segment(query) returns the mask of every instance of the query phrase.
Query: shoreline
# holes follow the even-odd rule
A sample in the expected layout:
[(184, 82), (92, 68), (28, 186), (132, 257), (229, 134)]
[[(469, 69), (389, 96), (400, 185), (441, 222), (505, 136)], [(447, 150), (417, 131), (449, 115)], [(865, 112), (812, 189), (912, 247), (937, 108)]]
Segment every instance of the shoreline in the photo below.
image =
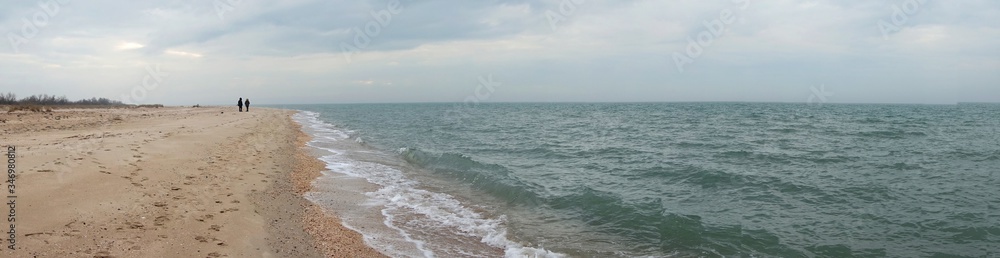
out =
[[(4, 257), (377, 257), (385, 257), (365, 244), (360, 234), (343, 227), (337, 218), (326, 213), (302, 195), (325, 168), (319, 160), (309, 156), (304, 144), (309, 138), (292, 118), (293, 110), (261, 108), (249, 113), (239, 113), (228, 107), (205, 107), (199, 108), (167, 107), (162, 108), (62, 110), (46, 113), (18, 112), (0, 114), (1, 146), (17, 146), (17, 192), (16, 249), (0, 251)], [(4, 221), (0, 226), (7, 228), (10, 223)]]
[(291, 115), (299, 111), (292, 111), (287, 117), (288, 122), (297, 125), (295, 145), (297, 149), (294, 156), (295, 165), (291, 177), (291, 181), (294, 185), (294, 191), (307, 206), (303, 218), (303, 229), (313, 237), (313, 246), (322, 251), (329, 257), (387, 257), (366, 244), (361, 234), (343, 226), (340, 218), (330, 215), (331, 211), (324, 210), (316, 204), (306, 199), (304, 195), (312, 190), (312, 182), (323, 175), (321, 171), (327, 170), (325, 165), (319, 160), (308, 152), (306, 144), (313, 138), (302, 130), (302, 125), (292, 120)]

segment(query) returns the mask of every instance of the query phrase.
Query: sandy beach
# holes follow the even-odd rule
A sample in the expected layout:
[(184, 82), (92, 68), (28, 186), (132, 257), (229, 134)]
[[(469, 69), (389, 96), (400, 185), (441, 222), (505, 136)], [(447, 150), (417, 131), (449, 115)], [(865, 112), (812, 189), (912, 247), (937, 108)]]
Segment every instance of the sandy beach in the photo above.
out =
[(13, 222), (0, 223), (6, 233), (12, 223), (15, 227), (15, 250), (9, 250), (9, 234), (5, 234), (3, 257), (378, 257), (383, 256), (365, 244), (360, 234), (342, 227), (338, 219), (327, 215), (301, 196), (310, 189), (310, 183), (325, 167), (302, 146), (309, 139), (289, 117), (294, 111), (258, 108), (248, 113), (237, 113), (234, 108), (168, 108), (141, 109), (79, 109), (57, 110), (50, 113), (0, 112), (0, 143), (6, 152), (13, 152), (16, 178), (14, 194), (5, 193), (5, 202), (14, 201)]

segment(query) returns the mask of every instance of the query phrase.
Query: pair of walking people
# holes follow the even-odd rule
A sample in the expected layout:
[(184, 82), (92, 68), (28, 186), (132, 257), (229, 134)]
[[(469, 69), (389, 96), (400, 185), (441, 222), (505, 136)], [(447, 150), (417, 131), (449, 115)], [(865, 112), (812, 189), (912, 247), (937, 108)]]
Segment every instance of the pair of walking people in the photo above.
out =
[(250, 100), (248, 99), (244, 100), (243, 98), (240, 98), (238, 101), (239, 112), (243, 112), (244, 108), (244, 105), (246, 108), (246, 112), (249, 112)]

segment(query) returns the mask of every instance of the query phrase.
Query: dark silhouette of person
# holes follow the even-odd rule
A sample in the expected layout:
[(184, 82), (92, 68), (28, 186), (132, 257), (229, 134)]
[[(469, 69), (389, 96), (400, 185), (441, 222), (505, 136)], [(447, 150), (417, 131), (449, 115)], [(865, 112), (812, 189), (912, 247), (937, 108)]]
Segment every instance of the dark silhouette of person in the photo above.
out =
[(249, 112), (250, 101), (251, 100), (248, 99), (244, 100), (244, 104), (246, 108), (246, 112)]
[(239, 112), (243, 112), (243, 108), (244, 102), (242, 98), (241, 97), (238, 101)]

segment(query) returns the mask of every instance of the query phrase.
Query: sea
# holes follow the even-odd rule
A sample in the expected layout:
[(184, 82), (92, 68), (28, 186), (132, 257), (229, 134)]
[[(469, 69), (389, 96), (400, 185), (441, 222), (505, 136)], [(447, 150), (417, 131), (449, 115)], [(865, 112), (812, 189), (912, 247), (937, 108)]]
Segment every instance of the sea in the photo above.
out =
[(306, 198), (343, 219), (344, 225), (362, 234), (367, 244), (392, 257), (1000, 257), (1000, 104), (914, 105), (878, 104), (714, 103), (421, 103), (417, 104), (346, 104), (277, 106), (298, 111), (293, 117), (313, 138), (308, 147), (327, 167)]

